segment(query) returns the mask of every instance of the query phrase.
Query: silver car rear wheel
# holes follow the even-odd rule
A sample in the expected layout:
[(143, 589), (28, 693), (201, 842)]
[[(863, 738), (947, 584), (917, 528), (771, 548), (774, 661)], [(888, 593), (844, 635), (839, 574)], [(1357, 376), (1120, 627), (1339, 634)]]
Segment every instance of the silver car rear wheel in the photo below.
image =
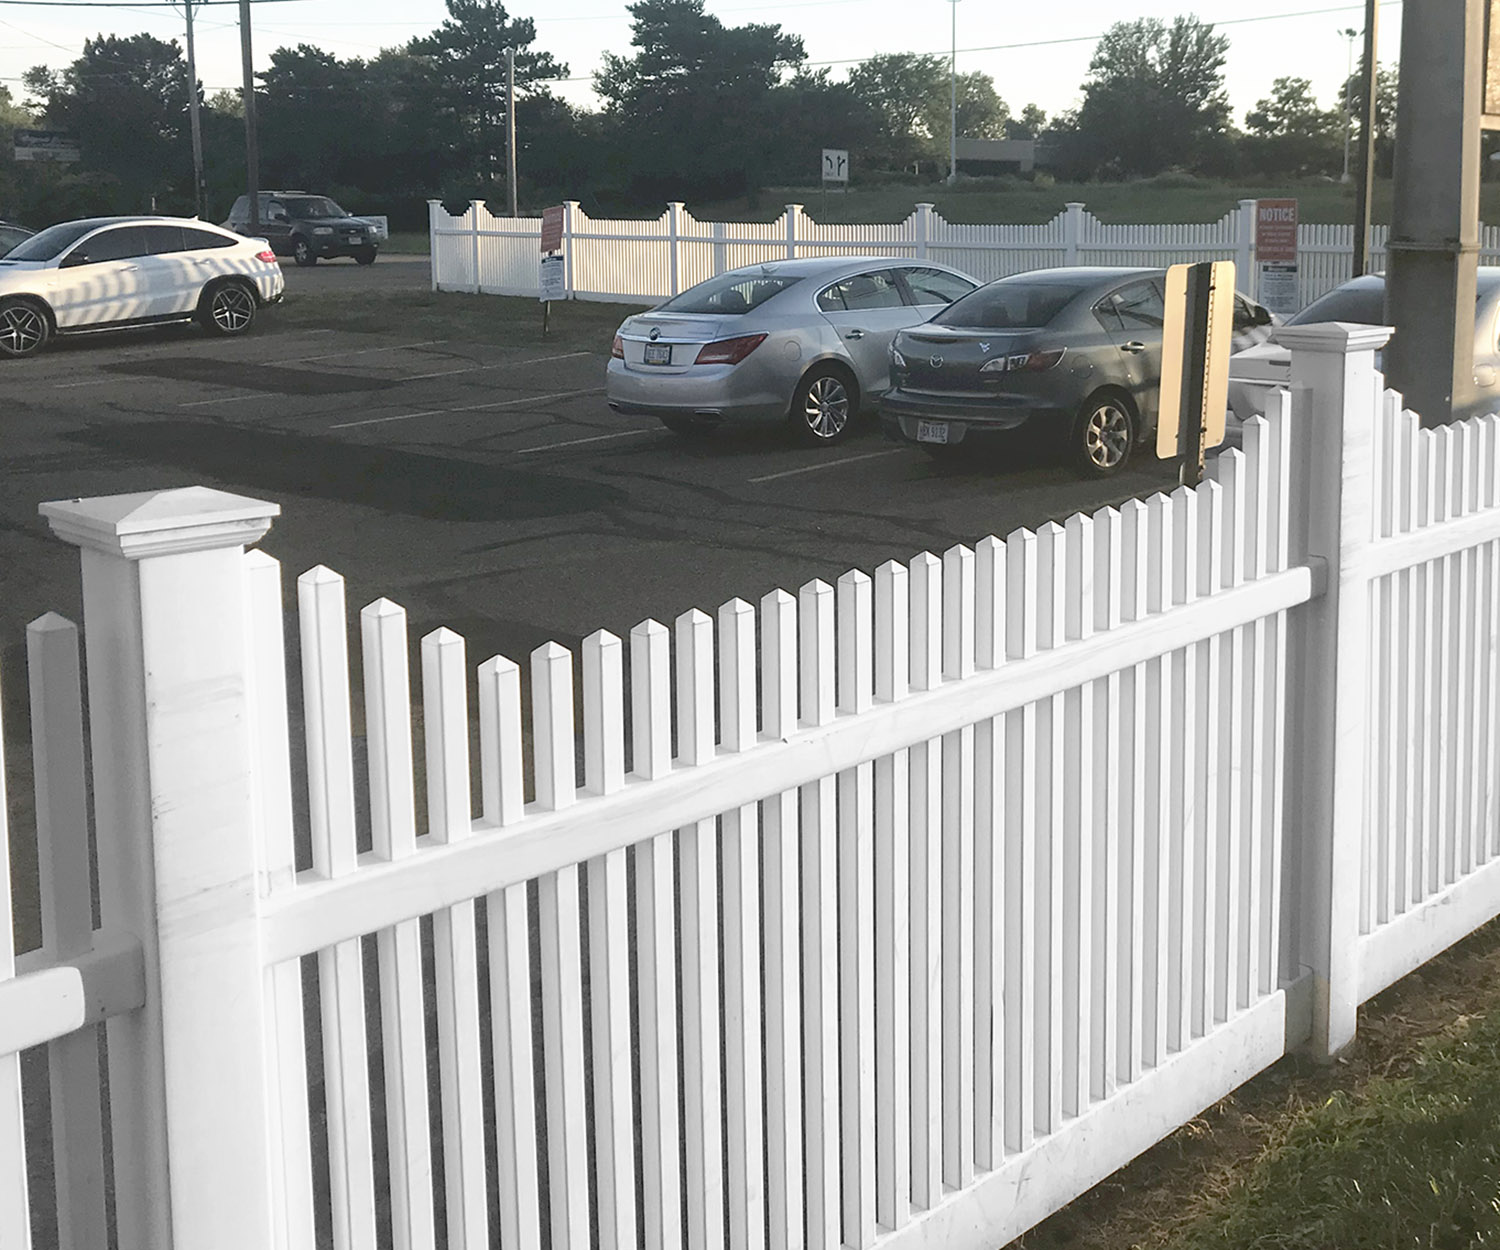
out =
[(855, 405), (850, 386), (841, 370), (825, 366), (808, 371), (802, 380), (793, 399), (791, 417), (795, 430), (802, 441), (818, 445), (826, 445), (841, 441), (849, 432)]
[(1135, 439), (1135, 420), (1132, 412), (1121, 399), (1106, 395), (1092, 399), (1084, 406), (1077, 424), (1073, 449), (1075, 465), (1082, 474), (1089, 477), (1108, 477), (1119, 471), (1128, 462)]

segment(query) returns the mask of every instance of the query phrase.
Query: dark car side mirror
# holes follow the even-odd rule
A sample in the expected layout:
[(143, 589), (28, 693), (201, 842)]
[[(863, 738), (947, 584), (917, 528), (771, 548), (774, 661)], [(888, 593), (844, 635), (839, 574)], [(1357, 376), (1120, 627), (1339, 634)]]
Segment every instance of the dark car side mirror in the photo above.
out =
[(91, 258), (84, 249), (79, 248), (72, 251), (60, 262), (59, 268), (68, 268), (75, 267), (90, 263)]
[(1254, 305), (1252, 318), (1253, 324), (1259, 326), (1269, 325), (1273, 323), (1273, 317), (1271, 312), (1262, 305)]
[(270, 220), (277, 222), (284, 222), (289, 221), (289, 215), (284, 211), (278, 211), (271, 214)]

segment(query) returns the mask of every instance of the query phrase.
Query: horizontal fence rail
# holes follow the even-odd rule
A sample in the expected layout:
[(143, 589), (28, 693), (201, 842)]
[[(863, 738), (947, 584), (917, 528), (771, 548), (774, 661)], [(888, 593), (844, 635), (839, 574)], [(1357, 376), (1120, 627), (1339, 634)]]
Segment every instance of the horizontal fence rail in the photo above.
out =
[[(564, 249), (568, 297), (609, 302), (655, 303), (732, 268), (803, 256), (862, 254), (941, 261), (986, 281), (1033, 269), (1085, 264), (1153, 267), (1215, 259), (1236, 261), (1241, 291), (1255, 295), (1254, 201), (1250, 199), (1213, 224), (1106, 224), (1072, 202), (1049, 223), (1034, 225), (952, 223), (944, 220), (931, 204), (920, 203), (903, 223), (818, 223), (795, 203), (779, 218), (767, 223), (698, 222), (681, 203), (672, 203), (656, 221), (591, 219), (576, 201), (564, 204)], [(481, 200), (456, 216), (438, 200), (428, 201), (433, 289), (534, 297), (540, 294), (538, 263), (542, 219), (495, 216)], [(1353, 276), (1353, 225), (1316, 223), (1299, 225), (1298, 299), (1301, 307)], [(1481, 263), (1500, 263), (1500, 227), (1482, 229)], [(1375, 225), (1371, 233), (1371, 270), (1384, 269), (1387, 226)]]

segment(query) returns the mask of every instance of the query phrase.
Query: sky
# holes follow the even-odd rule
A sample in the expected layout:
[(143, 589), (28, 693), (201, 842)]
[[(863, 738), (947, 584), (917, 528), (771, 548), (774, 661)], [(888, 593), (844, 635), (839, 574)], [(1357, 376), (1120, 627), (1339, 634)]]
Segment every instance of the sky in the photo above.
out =
[[(811, 65), (830, 65), (837, 80), (860, 57), (904, 51), (949, 55), (956, 39), (958, 72), (987, 72), (1014, 113), (1033, 102), (1051, 114), (1077, 104), (1096, 38), (1117, 20), (1190, 13), (1217, 26), (1231, 41), (1224, 73), (1237, 123), (1279, 76), (1306, 77), (1323, 105), (1334, 106), (1356, 43), (1341, 32), (1363, 24), (1363, 3), (1333, 0), (1199, 0), (1079, 0), (1052, 5), (995, 0), (710, 0), (705, 7), (727, 25), (772, 23), (802, 37)], [(181, 3), (84, 4), (74, 0), (0, 0), (0, 81), (20, 100), (24, 70), (37, 64), (63, 68), (81, 53), (84, 39), (100, 33), (182, 39), (185, 19)], [(307, 42), (342, 58), (367, 57), (435, 29), (447, 14), (442, 0), (253, 0), (253, 44), (256, 69), (263, 69), (273, 49)], [(605, 51), (629, 52), (631, 20), (623, 0), (514, 0), (507, 12), (536, 21), (537, 45), (568, 65), (571, 80), (554, 84), (552, 90), (579, 105), (596, 106), (590, 83)], [(198, 2), (194, 6), (199, 77), (209, 95), (240, 83), (240, 52), (236, 5)], [(1401, 0), (1381, 0), (1381, 63), (1395, 63), (1400, 31)]]

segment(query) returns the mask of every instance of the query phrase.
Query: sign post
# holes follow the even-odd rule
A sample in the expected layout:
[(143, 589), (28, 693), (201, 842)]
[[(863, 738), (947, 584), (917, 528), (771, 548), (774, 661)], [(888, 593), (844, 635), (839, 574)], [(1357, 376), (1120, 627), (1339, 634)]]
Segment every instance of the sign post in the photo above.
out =
[(1157, 432), (1157, 456), (1162, 459), (1178, 458), (1180, 485), (1197, 486), (1203, 478), (1205, 450), (1224, 441), (1228, 398), (1228, 367), (1233, 329), (1234, 263), (1225, 261), (1174, 265), (1167, 270), (1159, 414)]
[(550, 326), (550, 301), (555, 298), (561, 300), (567, 298), (565, 255), (562, 251), (563, 243), (564, 208), (559, 205), (543, 209), (540, 249), (542, 256), (539, 273), (539, 296), (543, 306), (543, 337), (548, 334)]
[(1260, 199), (1256, 204), (1255, 250), (1258, 271), (1256, 297), (1269, 310), (1280, 315), (1291, 315), (1299, 310), (1300, 302), (1298, 287), (1298, 203), (1296, 199)]
[(830, 183), (841, 184), (846, 193), (849, 179), (849, 154), (847, 150), (835, 149), (822, 149), (822, 206), (826, 209), (827, 188)]

